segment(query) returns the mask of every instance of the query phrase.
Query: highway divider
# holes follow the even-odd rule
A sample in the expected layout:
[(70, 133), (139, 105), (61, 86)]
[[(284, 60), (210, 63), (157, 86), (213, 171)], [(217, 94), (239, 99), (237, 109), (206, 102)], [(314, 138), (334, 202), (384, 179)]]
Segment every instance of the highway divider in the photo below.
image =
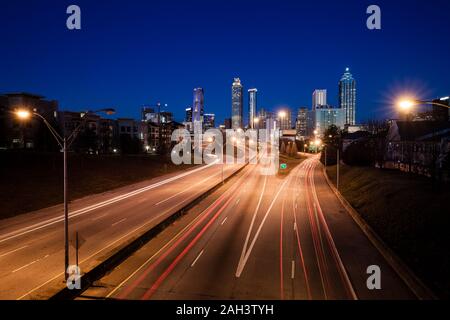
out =
[[(143, 233), (136, 238), (130, 240), (121, 246), (101, 263), (89, 270), (81, 276), (81, 289), (76, 290), (76, 289), (71, 290), (65, 287), (50, 297), (51, 300), (68, 300), (73, 299), (79, 296), (97, 280), (116, 267), (126, 259), (172, 224), (178, 219), (186, 214), (192, 208), (223, 185), (222, 180), (209, 189), (160, 222), (156, 225)], [(249, 163), (247, 162), (240, 168), (224, 179), (224, 184), (232, 178), (246, 168)]]

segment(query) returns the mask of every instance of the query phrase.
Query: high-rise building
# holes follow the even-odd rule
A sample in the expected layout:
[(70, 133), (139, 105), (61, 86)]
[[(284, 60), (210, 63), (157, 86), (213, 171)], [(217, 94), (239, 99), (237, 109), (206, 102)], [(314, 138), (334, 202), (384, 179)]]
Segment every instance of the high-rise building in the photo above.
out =
[(307, 127), (308, 111), (306, 107), (302, 107), (298, 109), (296, 121), (296, 127), (297, 137), (300, 139), (304, 139), (307, 135)]
[(189, 107), (185, 109), (185, 122), (192, 122), (192, 107)]
[(193, 99), (192, 118), (192, 122), (201, 122), (203, 121), (204, 107), (204, 90), (201, 88), (195, 88), (194, 91)]
[(355, 125), (356, 121), (356, 82), (351, 73), (350, 72), (349, 68), (346, 68), (345, 72), (339, 82), (339, 108), (343, 109), (344, 115), (344, 124), (349, 125)]
[(277, 118), (280, 130), (288, 130), (292, 129), (292, 114), (290, 109), (285, 109), (281, 111), (280, 111)]
[(255, 124), (255, 119), (257, 115), (257, 89), (255, 88), (248, 90), (249, 94), (249, 126), (252, 130), (253, 129), (256, 127)]
[(316, 131), (318, 136), (323, 136), (326, 130), (332, 125), (334, 125), (342, 130), (344, 127), (344, 122), (345, 114), (343, 109), (339, 108), (334, 108), (331, 106), (327, 106), (313, 110), (313, 126), (312, 131)]
[(327, 105), (327, 90), (325, 89), (315, 89), (312, 95), (312, 109), (315, 110), (316, 108), (320, 108)]
[(239, 78), (234, 78), (234, 81), (232, 85), (232, 129), (242, 129), (243, 127), (243, 87)]
[(207, 130), (215, 127), (215, 114), (206, 113), (205, 115), (204, 113), (204, 130)]

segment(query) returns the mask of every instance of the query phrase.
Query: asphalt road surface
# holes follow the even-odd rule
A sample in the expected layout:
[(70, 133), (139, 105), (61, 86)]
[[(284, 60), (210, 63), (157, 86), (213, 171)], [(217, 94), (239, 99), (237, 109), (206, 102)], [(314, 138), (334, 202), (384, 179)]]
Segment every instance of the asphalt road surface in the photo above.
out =
[[(260, 175), (259, 166), (249, 165), (224, 186), (206, 198), (187, 215), (142, 248), (86, 291), (80, 298), (143, 299), (325, 299), (415, 299), (414, 295), (376, 249), (346, 211), (327, 183), (317, 157), (309, 157), (284, 177)], [(369, 265), (378, 265), (381, 270), (381, 290), (368, 290), (366, 282), (369, 276), (366, 271)]]
[[(70, 213), (70, 236), (72, 243), (76, 230), (84, 241), (79, 254), (79, 259), (82, 272), (96, 265), (122, 244), (149, 229), (222, 180), (222, 165), (215, 164), (196, 168), (188, 171), (183, 171), (102, 194), (88, 197), (72, 202), (69, 207)], [(34, 299), (47, 298), (49, 285), (55, 282), (61, 287), (64, 281), (64, 242), (63, 209), (60, 205), (35, 212), (0, 221), (0, 299)], [(229, 165), (224, 168), (225, 179), (243, 165)], [(71, 246), (70, 262), (75, 265), (75, 252)]]

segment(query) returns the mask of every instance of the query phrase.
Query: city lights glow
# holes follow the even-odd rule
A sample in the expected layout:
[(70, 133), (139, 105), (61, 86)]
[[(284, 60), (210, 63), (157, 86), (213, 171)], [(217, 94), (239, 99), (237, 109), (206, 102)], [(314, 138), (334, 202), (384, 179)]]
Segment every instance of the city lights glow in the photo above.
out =
[(23, 119), (27, 119), (31, 117), (31, 112), (27, 110), (20, 110), (16, 111), (16, 116), (17, 114), (18, 118)]
[(401, 109), (405, 111), (407, 111), (411, 109), (415, 104), (414, 101), (410, 100), (401, 100), (398, 104)]

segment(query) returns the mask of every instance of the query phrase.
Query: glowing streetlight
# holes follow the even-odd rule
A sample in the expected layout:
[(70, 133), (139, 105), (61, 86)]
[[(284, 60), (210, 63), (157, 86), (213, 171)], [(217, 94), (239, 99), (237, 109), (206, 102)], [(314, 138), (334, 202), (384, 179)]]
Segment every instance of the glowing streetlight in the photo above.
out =
[(403, 100), (399, 102), (398, 105), (401, 109), (405, 111), (409, 111), (416, 103), (412, 100)]
[[(403, 100), (399, 100), (398, 104), (397, 104), (399, 108), (405, 111), (409, 110), (413, 107), (418, 105), (425, 104), (434, 105), (447, 108), (450, 108), (450, 106), (449, 105), (430, 100), (426, 100), (406, 99), (401, 99)], [(444, 101), (448, 100), (448, 96), (440, 99), (440, 101)]]
[(15, 112), (15, 113), (18, 118), (23, 120), (28, 119), (32, 116), (32, 113), (29, 111), (24, 109), (20, 109)]
[(68, 197), (68, 185), (67, 162), (68, 149), (76, 138), (79, 131), (85, 123), (87, 113), (88, 114), (94, 114), (103, 112), (109, 115), (114, 114), (115, 110), (111, 108), (103, 109), (95, 111), (88, 111), (81, 115), (81, 122), (72, 132), (68, 137), (59, 134), (57, 130), (41, 115), (35, 111), (32, 112), (25, 109), (20, 109), (14, 112), (19, 119), (26, 120), (31, 119), (32, 115), (41, 119), (47, 127), (63, 151), (63, 190), (64, 224), (64, 243), (65, 247), (64, 250), (65, 278), (67, 281), (69, 274), (68, 275), (69, 259), (69, 220)]
[(323, 143), (322, 142), (320, 139), (316, 139), (315, 141), (315, 145), (318, 146), (319, 146)]
[(314, 135), (316, 135), (318, 134), (318, 130), (316, 130), (318, 129), (314, 130), (313, 134), (314, 132)]
[(284, 111), (280, 111), (278, 114), (279, 118), (285, 118), (287, 115), (288, 114)]

